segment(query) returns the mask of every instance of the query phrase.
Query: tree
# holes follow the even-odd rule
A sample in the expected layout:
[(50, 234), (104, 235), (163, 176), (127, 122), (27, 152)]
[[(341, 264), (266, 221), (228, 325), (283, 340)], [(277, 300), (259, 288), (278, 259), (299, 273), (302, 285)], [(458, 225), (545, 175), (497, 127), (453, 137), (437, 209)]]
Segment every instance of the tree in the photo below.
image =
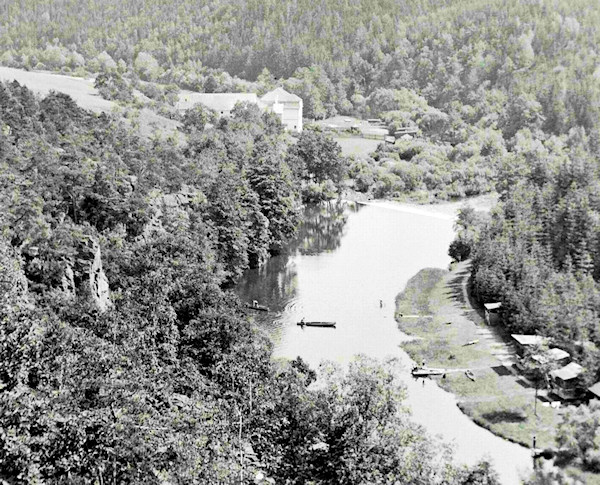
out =
[(97, 75), (93, 85), (100, 93), (102, 97), (108, 100), (131, 101), (134, 99), (133, 94), (133, 90), (129, 83), (116, 71), (109, 72), (103, 72)]
[(455, 225), (455, 230), (457, 234), (455, 238), (452, 242), (449, 249), (449, 255), (457, 261), (463, 261), (469, 257), (474, 246), (478, 241), (480, 233), (485, 226), (488, 220), (484, 212), (479, 212), (470, 207), (466, 206), (458, 210), (458, 216)]
[(290, 150), (290, 154), (293, 161), (291, 162), (292, 166), (296, 167), (297, 172), (301, 173), (305, 170), (304, 175), (307, 180), (313, 180), (318, 183), (324, 182), (330, 180), (339, 187), (345, 172), (345, 166), (340, 147), (330, 136), (315, 130), (307, 129), (302, 132), (297, 143)]
[(152, 54), (144, 51), (139, 52), (135, 59), (134, 64), (135, 69), (142, 79), (149, 81), (155, 81), (162, 74), (162, 69), (157, 61)]
[(297, 193), (294, 188), (292, 175), (287, 165), (277, 151), (278, 146), (265, 141), (255, 144), (253, 158), (247, 169), (247, 178), (251, 187), (258, 195), (262, 214), (267, 218), (271, 252), (276, 253), (280, 252), (285, 242), (289, 240), (295, 233), (299, 220), (299, 215), (297, 209)]
[(600, 402), (596, 400), (592, 400), (588, 406), (584, 405), (577, 407), (570, 407), (567, 412), (563, 415), (563, 420), (559, 425), (556, 439), (558, 447), (564, 450), (559, 455), (559, 459), (567, 462), (574, 461), (582, 464), (585, 468), (597, 472), (600, 470)]
[(221, 168), (207, 194), (208, 199), (210, 203), (208, 207), (208, 218), (214, 225), (217, 236), (217, 247), (219, 257), (229, 275), (231, 280), (236, 280), (249, 265), (248, 255), (250, 221), (247, 207), (245, 201), (248, 197), (248, 193), (251, 189), (246, 181), (238, 174), (236, 169), (229, 164)]
[(194, 131), (203, 131), (208, 122), (213, 124), (216, 122), (217, 116), (215, 112), (203, 106), (203, 105), (199, 103), (185, 111), (182, 121), (183, 125), (183, 131), (190, 133)]
[(480, 461), (470, 469), (465, 471), (457, 482), (463, 485), (500, 485), (500, 479), (497, 473), (488, 461)]

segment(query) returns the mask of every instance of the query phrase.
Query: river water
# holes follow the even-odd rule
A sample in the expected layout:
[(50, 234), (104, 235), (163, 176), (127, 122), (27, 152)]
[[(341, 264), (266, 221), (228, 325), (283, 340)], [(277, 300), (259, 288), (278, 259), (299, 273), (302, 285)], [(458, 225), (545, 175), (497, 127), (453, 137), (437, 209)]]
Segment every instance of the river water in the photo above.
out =
[[(440, 389), (433, 380), (416, 382), (410, 375), (413, 362), (399, 346), (408, 337), (399, 331), (394, 320), (395, 297), (418, 271), (427, 267), (447, 268), (450, 262), (447, 249), (453, 237), (453, 216), (430, 207), (421, 209), (408, 206), (360, 205), (349, 203), (306, 208), (305, 220), (295, 241), (290, 244), (287, 254), (273, 258), (261, 269), (248, 271), (238, 287), (239, 294), (246, 301), (256, 300), (270, 307), (271, 312), (255, 315), (259, 324), (269, 332), (275, 344), (274, 356), (288, 358), (300, 356), (315, 369), (323, 359), (346, 363), (358, 353), (381, 359), (391, 356), (399, 358), (404, 368), (401, 378), (408, 390), (407, 402), (410, 406), (414, 420), (422, 425), (432, 434), (441, 435), (446, 442), (454, 443), (456, 462), (472, 464), (485, 457), (492, 461), (504, 484), (510, 485), (521, 483), (520, 477), (531, 472), (531, 455), (527, 449), (499, 438), (470, 421), (458, 408), (454, 396)], [(337, 321), (337, 328), (303, 328), (295, 324), (301, 319)]]

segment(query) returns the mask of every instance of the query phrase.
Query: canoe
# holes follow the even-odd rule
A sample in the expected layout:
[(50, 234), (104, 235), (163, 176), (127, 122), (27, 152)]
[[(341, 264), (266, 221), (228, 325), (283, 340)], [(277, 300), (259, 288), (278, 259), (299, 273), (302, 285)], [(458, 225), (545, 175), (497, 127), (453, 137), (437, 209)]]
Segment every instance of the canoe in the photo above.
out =
[(296, 325), (302, 326), (323, 327), (334, 327), (336, 326), (336, 322), (316, 321), (301, 321), (296, 323), (298, 324)]
[(247, 302), (246, 307), (249, 309), (257, 311), (261, 311), (268, 312), (269, 310), (270, 309), (266, 306), (262, 305), (253, 305)]

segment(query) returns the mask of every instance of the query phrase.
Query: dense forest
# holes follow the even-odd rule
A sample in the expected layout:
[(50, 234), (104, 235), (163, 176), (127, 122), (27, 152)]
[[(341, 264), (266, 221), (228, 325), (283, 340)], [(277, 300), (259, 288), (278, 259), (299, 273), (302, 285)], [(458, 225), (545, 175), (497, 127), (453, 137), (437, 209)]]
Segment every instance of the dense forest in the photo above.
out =
[(303, 98), (308, 119), (339, 113), (345, 114), (397, 109), (376, 101), (376, 90), (411, 89), (424, 98), (431, 106), (485, 127), (498, 124), (507, 139), (525, 125), (555, 134), (565, 133), (576, 124), (590, 131), (598, 126), (598, 51), (600, 14), (594, 1), (509, 1), (385, 0), (374, 2), (324, 0), (318, 5), (304, 1), (260, 1), (218, 0), (195, 2), (187, 0), (147, 1), (91, 0), (84, 3), (76, 1), (8, 0), (0, 4), (0, 14), (6, 21), (0, 34), (1, 62), (7, 65), (94, 73), (109, 69), (127, 70), (143, 78), (208, 92), (233, 90), (235, 77), (265, 85), (279, 79)]
[[(182, 147), (168, 140), (145, 140), (107, 116), (83, 111), (65, 94), (52, 93), (41, 100), (16, 82), (0, 84), (0, 395), (0, 479), (9, 483), (373, 483), (481, 483), (498, 483), (486, 462), (469, 469), (452, 464), (450, 449), (413, 424), (403, 406), (404, 387), (396, 381), (394, 365), (359, 359), (345, 371), (329, 363), (315, 372), (299, 359), (282, 364), (271, 361), (271, 344), (243, 311), (243, 306), (228, 288), (245, 268), (259, 264), (295, 234), (301, 192), (313, 199), (320, 182), (336, 188), (339, 148), (323, 135), (309, 131), (291, 146), (278, 120), (249, 106), (238, 106), (230, 119), (222, 119), (213, 129), (196, 131), (189, 116), (189, 143)], [(318, 163), (317, 154), (328, 154), (324, 163)]]
[[(111, 73), (126, 78), (151, 98), (173, 104), (177, 89), (184, 88), (205, 92), (252, 91), (263, 93), (279, 84), (303, 98), (305, 119), (318, 119), (337, 114), (383, 118), (391, 129), (410, 126), (418, 128), (420, 138), (380, 149), (374, 160), (358, 160), (351, 170), (357, 189), (375, 197), (397, 197), (405, 193), (418, 200), (443, 200), (491, 192), (507, 152), (514, 150), (517, 132), (528, 129), (534, 139), (544, 140), (550, 136), (567, 136), (571, 128), (584, 128), (593, 151), (599, 146), (600, 62), (598, 51), (600, 12), (593, 0), (559, 1), (509, 1), (383, 0), (378, 2), (325, 0), (316, 5), (303, 1), (268, 2), (213, 0), (199, 3), (186, 0), (150, 1), (73, 1), (9, 0), (0, 4), (0, 15), (7, 19), (0, 35), (1, 64), (30, 69), (47, 69), (80, 75)], [(123, 96), (126, 89), (117, 89), (113, 95)]]

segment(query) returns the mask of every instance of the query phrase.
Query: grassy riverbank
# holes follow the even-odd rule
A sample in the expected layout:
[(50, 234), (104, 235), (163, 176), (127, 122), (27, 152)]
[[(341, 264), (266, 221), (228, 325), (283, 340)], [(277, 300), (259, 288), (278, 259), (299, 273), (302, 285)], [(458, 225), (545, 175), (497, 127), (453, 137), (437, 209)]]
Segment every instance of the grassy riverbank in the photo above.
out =
[[(482, 317), (482, 312), (470, 298), (466, 284), (469, 274), (469, 263), (460, 263), (450, 271), (435, 269), (424, 269), (409, 281), (405, 290), (398, 295), (396, 303), (396, 317), (400, 330), (417, 338), (403, 346), (415, 362), (425, 362), (427, 366), (448, 369), (445, 378), (437, 378), (440, 386), (456, 395), (459, 407), (478, 424), (507, 439), (531, 447), (533, 436), (537, 436), (537, 447), (554, 446), (555, 429), (561, 420), (562, 409), (552, 409), (541, 399), (535, 400), (536, 391), (532, 384), (513, 370), (514, 352), (499, 333), (499, 329), (488, 326)], [(465, 369), (470, 369), (475, 377), (474, 382), (465, 375)]]

